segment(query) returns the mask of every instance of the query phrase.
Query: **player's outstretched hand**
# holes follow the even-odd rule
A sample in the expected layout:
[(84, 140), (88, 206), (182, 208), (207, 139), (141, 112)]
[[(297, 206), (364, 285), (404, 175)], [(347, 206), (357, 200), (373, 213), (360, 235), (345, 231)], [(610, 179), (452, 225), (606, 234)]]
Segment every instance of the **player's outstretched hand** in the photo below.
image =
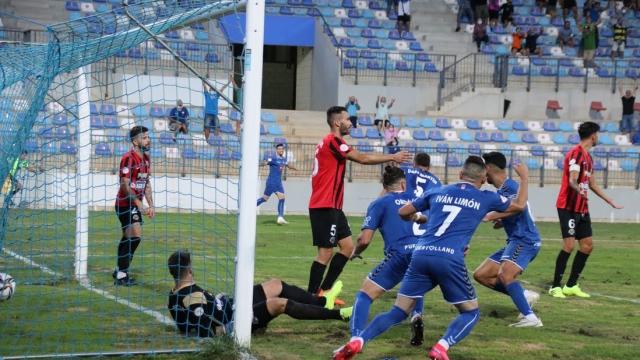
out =
[(514, 161), (513, 167), (515, 171), (521, 179), (522, 178), (528, 178), (528, 170), (527, 166), (523, 163), (519, 161), (515, 162)]
[(618, 204), (613, 201), (610, 201), (609, 204), (615, 209), (622, 209), (625, 207), (623, 206)]
[(155, 215), (155, 212), (154, 207), (150, 207), (148, 208), (147, 209), (147, 213), (146, 215), (151, 219), (153, 219)]
[(413, 158), (412, 154), (407, 151), (403, 150), (393, 154), (393, 161), (400, 164), (401, 163), (410, 162)]

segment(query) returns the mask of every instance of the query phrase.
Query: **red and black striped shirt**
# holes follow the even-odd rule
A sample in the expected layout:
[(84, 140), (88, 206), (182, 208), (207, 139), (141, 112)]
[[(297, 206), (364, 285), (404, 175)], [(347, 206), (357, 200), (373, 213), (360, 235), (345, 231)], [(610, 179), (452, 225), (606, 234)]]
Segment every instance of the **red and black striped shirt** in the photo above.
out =
[(312, 191), (309, 206), (310, 209), (317, 208), (327, 208), (342, 209), (344, 190), (344, 178), (346, 166), (347, 154), (351, 151), (351, 147), (345, 143), (343, 139), (332, 134), (329, 134), (317, 145), (312, 176)]
[[(147, 186), (150, 179), (150, 157), (144, 153), (142, 157), (133, 149), (124, 154), (120, 162), (119, 175), (120, 178), (125, 178), (129, 180), (131, 188), (139, 200), (142, 200)], [(129, 206), (132, 202), (127, 193), (124, 192), (122, 188), (119, 188), (116, 201), (116, 206), (123, 207)]]
[[(589, 183), (590, 179), (593, 174), (593, 161), (589, 153), (581, 145), (577, 145), (569, 151), (565, 157), (563, 165), (563, 172), (562, 181), (556, 204), (557, 208), (577, 213), (588, 214), (588, 201), (587, 196), (589, 188)], [(569, 186), (570, 172), (578, 172), (577, 182), (578, 186), (584, 193), (584, 197)]]

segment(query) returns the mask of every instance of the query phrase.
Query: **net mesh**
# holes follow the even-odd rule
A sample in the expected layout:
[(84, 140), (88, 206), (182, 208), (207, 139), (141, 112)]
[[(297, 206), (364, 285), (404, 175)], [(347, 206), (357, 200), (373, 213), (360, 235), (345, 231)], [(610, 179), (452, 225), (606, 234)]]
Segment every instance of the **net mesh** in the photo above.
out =
[[(3, 180), (0, 238), (0, 270), (15, 277), (18, 286), (12, 299), (0, 303), (4, 316), (0, 323), (4, 339), (0, 348), (1, 356), (51, 354), (124, 352), (187, 349), (198, 347), (195, 339), (179, 335), (168, 316), (167, 301), (173, 282), (167, 268), (167, 257), (178, 248), (191, 250), (196, 283), (214, 292), (233, 294), (239, 161), (238, 113), (242, 73), (234, 71), (240, 61), (213, 22), (225, 13), (233, 16), (241, 3), (230, 1), (139, 1), (117, 6), (91, 16), (47, 27), (48, 42), (44, 44), (5, 43), (0, 46), (0, 157), (0, 174)], [(114, 286), (112, 273), (116, 265), (118, 243), (123, 234), (113, 206), (119, 186), (118, 170), (121, 156), (132, 148), (127, 131), (137, 124), (150, 128), (151, 183), (157, 216), (143, 219), (142, 241), (129, 268), (139, 284), (131, 287)], [(207, 140), (204, 134), (203, 79), (221, 92), (219, 107), (220, 135), (213, 131)], [(180, 98), (190, 113), (187, 134), (173, 132), (168, 116)], [(88, 206), (88, 244), (76, 243), (81, 228), (77, 210), (80, 205)], [(86, 278), (75, 278), (79, 249), (88, 254)], [(81, 169), (78, 158), (89, 158), (88, 174)]]

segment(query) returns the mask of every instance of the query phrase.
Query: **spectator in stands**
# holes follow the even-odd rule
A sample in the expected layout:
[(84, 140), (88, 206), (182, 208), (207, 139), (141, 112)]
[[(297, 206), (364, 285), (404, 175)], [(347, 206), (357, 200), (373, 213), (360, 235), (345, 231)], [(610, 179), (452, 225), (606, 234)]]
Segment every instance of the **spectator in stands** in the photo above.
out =
[(590, 17), (591, 21), (595, 23), (599, 21), (602, 11), (599, 1), (595, 0), (587, 0), (583, 8), (583, 17)]
[(514, 55), (523, 55), (522, 52), (522, 44), (524, 37), (525, 39), (525, 34), (522, 28), (521, 27), (517, 27), (513, 33), (512, 36), (512, 42), (511, 53)]
[(174, 142), (176, 141), (176, 137), (178, 133), (182, 132), (184, 134), (188, 134), (188, 126), (189, 112), (186, 107), (184, 107), (181, 99), (177, 99), (177, 106), (173, 108), (170, 112), (169, 119), (169, 126), (170, 130), (174, 133)]
[(475, 16), (476, 22), (481, 19), (485, 25), (487, 23), (489, 14), (488, 13), (487, 0), (471, 0), (474, 7)]
[(474, 27), (473, 34), (472, 33), (473, 41), (477, 44), (477, 48), (478, 52), (480, 52), (482, 43), (488, 43), (489, 39), (488, 35), (487, 34), (486, 26), (481, 18), (478, 18), (476, 23)]
[(397, 14), (398, 12), (397, 21), (397, 28), (400, 33), (404, 31), (409, 32), (410, 30), (411, 13), (410, 8), (410, 0), (399, 0), (397, 6)]
[(393, 10), (393, 12), (397, 12), (397, 10), (398, 0), (387, 0), (387, 6), (386, 10), (387, 14), (390, 14)]
[(531, 28), (528, 32), (525, 41), (526, 51), (526, 55), (534, 55), (541, 56), (542, 52), (540, 47), (537, 46), (537, 40), (541, 34), (542, 35), (544, 31), (542, 27), (538, 30)]
[(616, 57), (623, 58), (624, 56), (624, 50), (626, 46), (627, 32), (627, 28), (624, 26), (622, 18), (619, 18), (616, 23), (613, 27), (613, 39), (611, 55), (612, 59)]
[(634, 112), (635, 96), (638, 89), (638, 85), (636, 84), (633, 90), (628, 89), (623, 94), (622, 86), (619, 87), (619, 92), (621, 97), (622, 105), (622, 117), (620, 123), (620, 132), (624, 134), (628, 134), (632, 135), (635, 127), (634, 124)]
[(558, 35), (557, 42), (560, 47), (565, 47), (563, 46), (571, 47), (576, 47), (575, 39), (575, 35), (571, 29), (570, 22), (565, 20), (563, 28), (560, 29)]
[(219, 90), (217, 91), (211, 87), (205, 82), (203, 80), (203, 93), (205, 101), (204, 118), (204, 134), (207, 141), (210, 135), (211, 128), (213, 128), (215, 136), (219, 136), (219, 126), (218, 105), (220, 94), (227, 88), (231, 81), (225, 85)]
[(573, 13), (573, 16), (577, 24), (579, 22), (579, 18), (576, 0), (562, 0), (561, 5), (562, 5), (563, 17), (565, 21), (570, 11)]
[(557, 5), (557, 0), (548, 0), (546, 4), (546, 15), (551, 18), (553, 19), (555, 17)]
[(394, 125), (388, 122), (385, 127), (384, 134), (384, 140), (387, 147), (388, 153), (394, 153), (398, 151), (391, 151), (397, 149), (399, 144), (398, 137), (399, 129), (396, 129)]
[(393, 105), (395, 101), (395, 98), (392, 98), (390, 102), (387, 105), (387, 99), (383, 96), (378, 96), (376, 103), (376, 115), (374, 123), (378, 130), (379, 135), (382, 137), (383, 127), (386, 127), (389, 122), (389, 110)]
[(488, 0), (489, 23), (490, 28), (493, 29), (497, 24), (499, 16), (500, 6), (500, 0)]
[(474, 13), (471, 4), (471, 0), (458, 0), (458, 5), (457, 24), (455, 32), (459, 32), (462, 18), (466, 17), (470, 23), (474, 23)]
[(585, 23), (581, 26), (582, 36), (582, 41), (583, 55), (584, 67), (597, 67), (594, 61), (595, 51), (597, 47), (597, 29), (595, 24), (593, 24), (590, 17), (585, 17)]
[(513, 22), (513, 19), (514, 7), (512, 3), (512, 0), (508, 0), (503, 4), (501, 5), (500, 9), (501, 17), (501, 21), (504, 27)]
[(346, 108), (353, 128), (357, 128), (357, 121), (358, 117), (357, 113), (360, 109), (360, 106), (356, 97), (354, 96), (350, 96), (348, 101), (345, 105), (345, 109)]

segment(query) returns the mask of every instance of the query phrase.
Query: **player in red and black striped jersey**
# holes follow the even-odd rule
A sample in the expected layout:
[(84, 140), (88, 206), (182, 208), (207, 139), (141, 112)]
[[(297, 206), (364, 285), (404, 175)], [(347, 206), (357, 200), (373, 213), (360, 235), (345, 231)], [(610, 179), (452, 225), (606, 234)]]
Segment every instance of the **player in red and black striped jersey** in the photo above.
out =
[[(354, 249), (351, 233), (346, 217), (342, 211), (344, 191), (344, 177), (346, 169), (346, 161), (350, 160), (362, 164), (374, 165), (392, 161), (402, 163), (411, 160), (412, 155), (405, 151), (401, 151), (394, 154), (364, 154), (351, 147), (344, 141), (343, 136), (348, 135), (352, 126), (346, 108), (339, 106), (335, 106), (327, 109), (327, 122), (330, 128), (330, 132), (316, 147), (314, 164), (312, 176), (312, 190), (309, 206), (310, 221), (312, 229), (313, 245), (317, 247), (317, 255), (311, 266), (308, 291), (314, 293), (331, 289), (351, 255)], [(332, 249), (337, 246), (341, 249), (334, 257)], [(330, 261), (329, 268), (325, 278), (324, 273)]]
[[(553, 297), (562, 298), (569, 296), (589, 297), (589, 295), (581, 290), (577, 283), (579, 277), (592, 250), (593, 245), (591, 223), (588, 207), (588, 190), (592, 191), (615, 209), (622, 209), (612, 199), (607, 196), (597, 184), (593, 172), (593, 161), (588, 151), (593, 147), (597, 145), (600, 126), (593, 122), (585, 122), (579, 126), (578, 131), (580, 138), (580, 143), (571, 149), (564, 158), (562, 181), (556, 204), (563, 238), (563, 247), (557, 256), (553, 284), (549, 292)], [(567, 262), (575, 245), (576, 239), (579, 243), (579, 249), (576, 253), (569, 278), (565, 286), (561, 288), (561, 283)]]
[[(129, 275), (129, 267), (134, 254), (141, 240), (142, 228), (142, 214), (150, 218), (154, 217), (152, 190), (150, 182), (151, 168), (150, 159), (147, 153), (150, 148), (150, 140), (147, 127), (142, 126), (135, 126), (130, 131), (130, 139), (133, 146), (131, 150), (123, 155), (120, 164), (119, 173), (120, 185), (115, 204), (115, 210), (121, 224), (122, 234), (118, 248), (117, 269), (112, 273), (116, 285), (130, 286), (135, 284), (133, 280)], [(145, 209), (142, 198), (146, 198), (149, 207)]]

